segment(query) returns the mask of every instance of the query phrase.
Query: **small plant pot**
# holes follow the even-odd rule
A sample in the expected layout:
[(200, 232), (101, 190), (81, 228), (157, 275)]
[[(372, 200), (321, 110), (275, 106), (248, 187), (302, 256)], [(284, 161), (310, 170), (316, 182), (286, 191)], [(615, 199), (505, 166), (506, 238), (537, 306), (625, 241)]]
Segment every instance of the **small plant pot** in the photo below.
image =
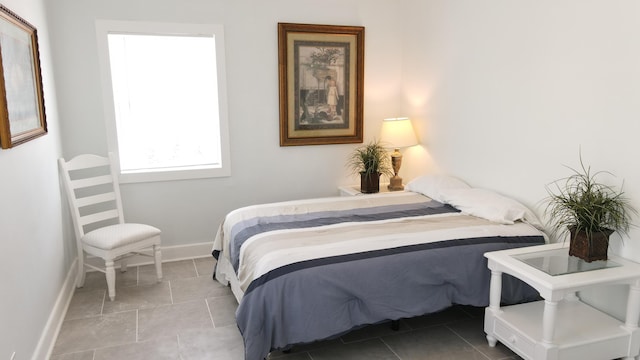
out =
[(363, 193), (379, 193), (379, 188), (380, 174), (378, 173), (361, 173), (361, 184), (360, 191)]
[(570, 229), (570, 244), (569, 255), (574, 256), (589, 262), (601, 260), (607, 260), (609, 238), (613, 231), (609, 230), (592, 233), (590, 240), (586, 232), (582, 231), (575, 232), (575, 229)]

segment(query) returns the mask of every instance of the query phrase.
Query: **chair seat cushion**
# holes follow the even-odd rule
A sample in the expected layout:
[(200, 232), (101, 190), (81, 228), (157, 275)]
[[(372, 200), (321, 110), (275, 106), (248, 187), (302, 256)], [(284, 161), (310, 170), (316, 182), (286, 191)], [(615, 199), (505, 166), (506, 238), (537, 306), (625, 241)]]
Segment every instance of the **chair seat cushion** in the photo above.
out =
[(161, 231), (155, 227), (143, 224), (129, 223), (125, 223), (123, 224), (117, 224), (108, 226), (94, 230), (86, 234), (82, 239), (83, 242), (93, 247), (105, 250), (109, 250), (143, 240), (153, 236), (159, 235)]

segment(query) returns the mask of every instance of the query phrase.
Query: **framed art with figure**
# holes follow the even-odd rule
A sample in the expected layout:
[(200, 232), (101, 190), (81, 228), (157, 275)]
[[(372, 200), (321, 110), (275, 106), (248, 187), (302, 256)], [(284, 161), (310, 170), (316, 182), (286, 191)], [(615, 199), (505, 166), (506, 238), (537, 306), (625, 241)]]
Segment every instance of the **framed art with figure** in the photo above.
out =
[(279, 60), (280, 128), (280, 146), (358, 143), (363, 142), (363, 100), (364, 78), (364, 27), (354, 26), (314, 25), (285, 23), (278, 23)]
[(0, 144), (3, 149), (11, 148), (47, 133), (47, 128), (44, 107), (44, 103), (36, 28), (4, 6), (0, 5), (0, 127)]

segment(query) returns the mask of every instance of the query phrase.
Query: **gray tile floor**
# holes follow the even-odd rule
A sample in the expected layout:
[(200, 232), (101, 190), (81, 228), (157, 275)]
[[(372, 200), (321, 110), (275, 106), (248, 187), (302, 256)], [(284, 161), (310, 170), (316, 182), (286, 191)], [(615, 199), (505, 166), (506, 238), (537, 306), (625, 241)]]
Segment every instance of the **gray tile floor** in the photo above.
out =
[[(117, 291), (115, 301), (111, 302), (106, 295), (106, 282), (102, 273), (96, 272), (88, 273), (85, 286), (75, 292), (55, 345), (51, 360), (169, 359), (188, 360), (194, 359), (227, 360), (243, 360), (242, 340), (233, 319), (237, 304), (229, 289), (212, 280), (213, 258), (205, 258), (163, 263), (164, 280), (156, 283), (154, 266), (130, 267), (126, 273), (117, 273)], [(377, 359), (407, 360), (414, 359), (449, 359), (453, 360), (476, 359), (521, 359), (501, 344), (493, 348), (488, 347), (483, 330), (483, 308), (456, 306), (438, 313), (415, 318), (401, 320), (399, 331), (392, 331), (388, 323), (368, 326), (351, 332), (339, 338), (296, 347), (289, 353), (273, 352), (269, 358), (274, 360)]]

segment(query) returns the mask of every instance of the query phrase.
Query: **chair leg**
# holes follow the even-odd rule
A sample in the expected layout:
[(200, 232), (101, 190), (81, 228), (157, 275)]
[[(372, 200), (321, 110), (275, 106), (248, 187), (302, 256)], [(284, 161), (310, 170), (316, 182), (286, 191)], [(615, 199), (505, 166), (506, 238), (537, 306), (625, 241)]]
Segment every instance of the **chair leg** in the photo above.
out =
[(127, 259), (125, 258), (121, 260), (120, 261), (120, 272), (122, 273), (127, 271)]
[(155, 264), (158, 283), (162, 280), (163, 276), (162, 271), (162, 266), (161, 259), (162, 261), (160, 246), (158, 245), (154, 245), (153, 247), (155, 259)]
[(78, 257), (78, 271), (76, 279), (76, 287), (79, 288), (83, 287), (85, 279), (86, 271), (84, 264), (84, 254), (80, 253)]
[(115, 275), (114, 262), (111, 260), (105, 262), (106, 268), (106, 277), (109, 296), (109, 297), (112, 302), (115, 298)]

